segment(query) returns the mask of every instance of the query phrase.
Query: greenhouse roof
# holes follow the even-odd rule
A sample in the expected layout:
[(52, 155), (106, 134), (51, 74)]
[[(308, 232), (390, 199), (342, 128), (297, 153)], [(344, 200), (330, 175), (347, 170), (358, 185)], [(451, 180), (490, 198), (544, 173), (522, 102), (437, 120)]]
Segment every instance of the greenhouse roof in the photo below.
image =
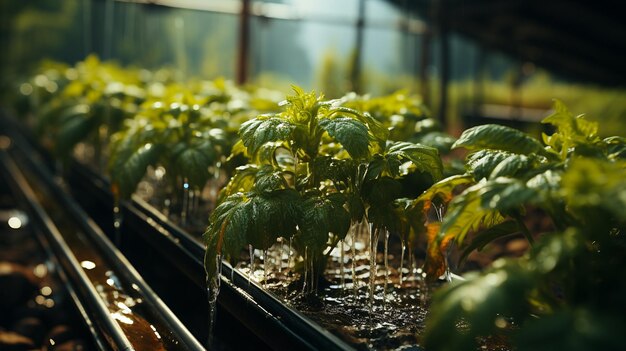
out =
[(413, 11), (432, 19), (435, 24), (439, 23), (446, 24), (449, 29), (477, 40), (488, 48), (500, 50), (524, 60), (528, 60), (569, 77), (613, 86), (626, 85), (626, 24), (616, 2), (611, 0), (506, 0), (420, 0), (414, 1), (392, 0), (397, 6), (410, 7)]

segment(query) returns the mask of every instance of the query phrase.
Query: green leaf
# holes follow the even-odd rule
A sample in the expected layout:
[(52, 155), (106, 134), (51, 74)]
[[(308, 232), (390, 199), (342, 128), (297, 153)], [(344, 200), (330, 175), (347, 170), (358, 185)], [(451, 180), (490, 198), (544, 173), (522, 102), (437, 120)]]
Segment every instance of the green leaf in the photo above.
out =
[(361, 122), (351, 118), (339, 116), (339, 117), (321, 119), (319, 122), (319, 126), (327, 132), (331, 137), (339, 142), (352, 157), (357, 159), (367, 157), (369, 153), (369, 139), (367, 126)]
[(510, 153), (498, 150), (491, 150), (481, 150), (469, 155), (467, 159), (466, 167), (471, 174), (473, 174), (475, 179), (479, 180), (484, 178), (488, 178), (493, 171), (498, 165), (512, 154)]
[(300, 217), (300, 209), (301, 199), (298, 193), (290, 188), (267, 193), (259, 194), (253, 192), (245, 193), (236, 193), (225, 198), (216, 208), (211, 215), (208, 228), (204, 235), (204, 239), (207, 244), (207, 256), (204, 261), (210, 265), (205, 267), (210, 278), (216, 273), (212, 263), (217, 255), (222, 254), (236, 258), (244, 247), (249, 244), (259, 249), (266, 249), (273, 245), (278, 237), (291, 237), (296, 233), (297, 227), (296, 219)]
[(302, 218), (299, 224), (300, 232), (300, 239), (303, 245), (316, 252), (320, 252), (326, 247), (330, 232), (341, 238), (345, 238), (350, 225), (350, 215), (344, 207), (346, 199), (343, 194), (332, 194), (328, 196), (316, 196), (306, 199), (302, 204)]
[(455, 175), (437, 182), (421, 194), (418, 198), (414, 200), (411, 206), (414, 210), (420, 212), (424, 218), (427, 216), (433, 202), (436, 198), (440, 198), (445, 203), (449, 202), (452, 198), (453, 192), (457, 187), (469, 185), (474, 183), (473, 179), (471, 175)]
[(237, 257), (240, 250), (246, 245), (247, 241), (249, 218), (252, 218), (250, 202), (250, 197), (242, 193), (237, 193), (226, 198), (218, 205), (212, 213), (209, 220), (209, 225), (203, 237), (207, 246), (205, 257), (205, 268), (209, 280), (215, 277), (217, 269), (216, 264), (216, 257), (219, 255)]
[(608, 213), (607, 220), (611, 217), (626, 223), (626, 162), (615, 163), (606, 161), (584, 158), (577, 158), (572, 160), (570, 166), (562, 177), (562, 185), (559, 189), (566, 200), (569, 208), (577, 213), (581, 218), (588, 218), (589, 214), (593, 215), (596, 210), (601, 209)]
[(217, 228), (216, 235), (222, 235), (222, 253), (231, 257), (237, 257), (242, 249), (250, 242), (249, 237), (254, 235), (254, 209), (253, 200), (255, 197), (250, 193), (246, 194), (236, 194), (229, 197), (215, 209), (215, 225), (213, 220), (214, 216), (212, 213), (209, 229)]
[(238, 139), (233, 145), (231, 150), (231, 154), (227, 157), (227, 162), (230, 162), (240, 156), (243, 156), (247, 158), (250, 158), (246, 148), (241, 139)]
[(484, 188), (480, 190), (481, 202), (481, 207), (486, 209), (495, 210), (505, 213), (519, 208), (523, 205), (530, 202), (534, 202), (537, 195), (536, 188), (528, 187), (524, 182), (509, 178), (503, 177), (491, 180), (486, 183)]
[[(270, 142), (266, 143), (259, 148), (256, 153), (254, 159), (254, 163), (261, 164), (277, 166), (281, 163), (284, 167), (286, 163), (290, 163), (291, 168), (293, 168), (293, 157), (290, 153), (285, 146), (287, 142), (281, 141), (276, 142)], [(281, 162), (278, 162), (278, 158), (280, 158)]]
[(437, 150), (427, 146), (405, 142), (395, 142), (389, 144), (386, 152), (382, 155), (374, 155), (369, 162), (365, 176), (365, 181), (370, 181), (385, 176), (390, 176), (396, 178), (402, 177), (413, 171), (417, 171), (425, 173), (431, 176), (434, 182), (442, 178), (443, 166)]
[(575, 117), (560, 100), (556, 99), (553, 105), (554, 113), (543, 119), (540, 123), (551, 124), (557, 128), (557, 133), (562, 134), (565, 138), (586, 139), (590, 140), (597, 137), (598, 127), (598, 123), (585, 120), (582, 115)]
[(368, 126), (370, 132), (376, 141), (382, 144), (388, 140), (390, 132), (383, 124), (371, 116), (368, 112), (362, 114), (358, 114), (356, 117)]
[(396, 199), (401, 197), (402, 188), (400, 183), (395, 179), (388, 177), (381, 177), (381, 178), (370, 181), (364, 184), (362, 191), (362, 196), (370, 206), (382, 206), (390, 203)]
[(240, 128), (239, 133), (244, 144), (248, 149), (249, 153), (255, 154), (260, 147), (269, 142), (283, 141), (290, 140), (292, 134), (296, 127), (295, 125), (281, 118), (272, 116), (263, 115), (243, 123)]
[(334, 106), (327, 112), (330, 114), (337, 113), (337, 112), (353, 116), (359, 121), (366, 125), (374, 140), (383, 145), (388, 140), (390, 132), (382, 123), (374, 118), (367, 112), (362, 113), (354, 109), (342, 106)]
[(286, 180), (284, 176), (283, 171), (274, 169), (273, 167), (268, 165), (263, 165), (256, 174), (254, 185), (255, 191), (259, 193), (268, 193), (277, 190), (290, 188)]
[(252, 218), (249, 222), (248, 239), (250, 244), (259, 249), (264, 250), (272, 246), (279, 237), (290, 238), (297, 232), (298, 220), (301, 216), (302, 197), (295, 190), (291, 189), (282, 189), (267, 193), (263, 193), (252, 198)]
[(211, 143), (207, 141), (197, 145), (191, 146), (184, 143), (180, 143), (174, 147), (172, 151), (173, 164), (177, 174), (181, 175), (188, 180), (189, 184), (192, 188), (203, 188), (210, 176), (209, 167), (215, 164), (217, 157), (217, 153), (212, 147)]
[(160, 153), (160, 146), (149, 143), (136, 145), (130, 143), (125, 145), (115, 153), (115, 157), (111, 159), (110, 167), (111, 177), (113, 183), (118, 185), (120, 190), (120, 196), (127, 199), (135, 190), (137, 185), (141, 180), (146, 172), (146, 168), (150, 165), (155, 165), (158, 160)]
[(368, 164), (365, 172), (364, 179), (365, 182), (374, 180), (380, 177), (387, 168), (387, 160), (383, 156), (379, 155), (374, 155), (371, 160)]
[(244, 193), (250, 192), (254, 186), (254, 182), (256, 175), (259, 170), (255, 165), (247, 165), (238, 167), (228, 183), (220, 192), (220, 197), (233, 195), (239, 192)]
[(476, 151), (484, 149), (489, 149), (505, 151), (513, 153), (529, 155), (533, 153), (541, 155), (547, 155), (548, 153), (539, 141), (516, 129), (504, 126), (491, 124), (486, 124), (465, 130), (457, 141), (453, 144), (452, 148), (456, 148), (463, 147), (471, 151)]
[(317, 116), (317, 111), (320, 107), (320, 102), (323, 96), (318, 96), (315, 91), (305, 93), (303, 89), (298, 86), (292, 85), (295, 95), (287, 97), (285, 102), (280, 103), (280, 105), (288, 105), (284, 115), (288, 118), (288, 120), (298, 124), (309, 124), (310, 121)]
[(469, 231), (476, 231), (482, 226), (489, 227), (501, 223), (504, 219), (501, 213), (507, 213), (518, 209), (524, 204), (531, 201), (536, 195), (536, 191), (528, 188), (523, 182), (508, 178), (497, 178), (490, 181), (484, 180), (469, 188), (451, 202), (443, 222), (438, 238), (439, 242), (445, 237), (453, 237), (460, 245)]
[(586, 242), (581, 231), (572, 227), (561, 233), (554, 233), (543, 238), (535, 247), (531, 253), (531, 257), (528, 267), (541, 274), (545, 275), (562, 270), (562, 268), (571, 269), (572, 260), (579, 256), (585, 249)]
[(400, 235), (401, 238), (406, 239), (410, 230), (410, 223), (407, 214), (407, 199), (397, 199), (390, 203), (378, 206), (371, 206), (368, 210), (368, 221), (374, 225), (375, 227), (384, 228), (391, 233)]
[[(39, 108), (36, 115), (36, 122), (35, 131), (37, 135), (41, 135), (52, 130), (57, 126), (59, 121), (67, 110), (74, 108), (75, 106), (82, 106), (79, 108), (83, 109), (82, 113), (88, 113), (89, 111), (88, 105), (81, 104), (77, 105), (74, 100), (68, 100), (54, 99)], [(84, 109), (86, 105), (87, 109)]]
[(417, 203), (431, 202), (437, 195), (442, 195), (446, 200), (450, 200), (452, 197), (452, 193), (457, 187), (474, 183), (471, 175), (455, 175), (444, 179), (436, 183), (428, 189), (414, 201)]
[(96, 126), (96, 121), (91, 118), (89, 114), (82, 113), (78, 113), (70, 116), (66, 116), (60, 123), (59, 129), (55, 139), (55, 150), (56, 154), (63, 158), (69, 157), (76, 145), (87, 138)]
[(437, 149), (424, 145), (405, 142), (395, 142), (390, 144), (385, 155), (389, 168), (392, 168), (392, 164), (397, 166), (390, 170), (392, 174), (399, 174), (399, 166), (404, 162), (409, 161), (415, 166), (417, 170), (431, 175), (435, 183), (443, 177), (443, 165)]
[(533, 157), (524, 155), (512, 154), (507, 157), (497, 164), (493, 169), (489, 177), (491, 179), (499, 177), (514, 177), (525, 171), (529, 170), (534, 168), (533, 161)]
[(492, 226), (498, 224), (504, 220), (500, 212), (489, 207), (486, 208), (482, 206), (482, 196), (484, 191), (483, 187), (485, 186), (484, 181), (477, 184), (469, 188), (459, 196), (452, 201), (443, 220), (441, 229), (437, 237), (437, 242), (447, 241), (448, 238), (454, 238), (458, 244), (462, 244), (464, 239), (468, 232), (477, 230), (482, 226)]
[(598, 150), (601, 145), (600, 140), (597, 134), (598, 130), (597, 123), (585, 120), (582, 115), (575, 117), (565, 106), (561, 101), (555, 99), (554, 108), (554, 113), (542, 120), (543, 124), (551, 124), (558, 128), (556, 132), (549, 136), (544, 134), (542, 136), (546, 145), (560, 155), (561, 159), (565, 160), (571, 152), (586, 154), (600, 154), (602, 150)]
[(561, 171), (557, 169), (549, 169), (541, 173), (535, 175), (526, 181), (526, 187), (535, 191), (535, 195), (539, 197), (532, 200), (532, 203), (537, 204), (548, 201), (558, 200), (561, 198), (561, 194), (559, 194), (561, 186)]
[(330, 180), (332, 181), (337, 185), (342, 183), (347, 185), (355, 175), (357, 165), (355, 161), (351, 159), (337, 159), (330, 156), (320, 156), (313, 159), (310, 165), (311, 169), (311, 175), (313, 178), (313, 183), (318, 186), (322, 181)]
[(347, 205), (351, 218), (352, 222), (357, 222), (362, 220), (365, 214), (365, 206), (361, 197), (357, 194), (351, 193), (347, 193)]
[(450, 151), (453, 145), (457, 139), (446, 133), (437, 131), (433, 131), (420, 136), (417, 140), (421, 144), (436, 148), (440, 153), (446, 153)]

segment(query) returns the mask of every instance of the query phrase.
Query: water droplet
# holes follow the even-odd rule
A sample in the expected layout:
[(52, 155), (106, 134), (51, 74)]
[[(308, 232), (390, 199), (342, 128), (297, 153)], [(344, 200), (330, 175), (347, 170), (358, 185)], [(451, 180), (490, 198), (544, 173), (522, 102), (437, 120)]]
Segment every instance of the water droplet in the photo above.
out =
[(81, 267), (87, 270), (91, 270), (95, 268), (96, 266), (96, 264), (94, 262), (86, 260), (80, 262)]
[(38, 264), (33, 270), (33, 274), (39, 278), (43, 278), (47, 273), (47, 268), (45, 264)]
[(48, 296), (52, 294), (52, 290), (51, 287), (47, 286), (45, 286), (41, 288), (40, 291), (43, 296)]
[(502, 329), (507, 327), (508, 323), (502, 316), (499, 316), (495, 319), (495, 323), (494, 321), (495, 326)]
[(17, 229), (21, 228), (22, 224), (22, 222), (20, 219), (20, 218), (13, 216), (8, 219), (8, 226), (13, 229)]
[(120, 322), (128, 325), (132, 325), (134, 322), (132, 319), (125, 315), (119, 312), (113, 312), (115, 313), (111, 313), (111, 317)]
[(115, 233), (114, 234), (114, 239), (116, 246), (120, 246), (121, 240), (121, 227), (123, 219), (121, 210), (120, 205), (120, 197), (119, 192), (114, 192), (114, 196), (113, 219), (113, 225)]

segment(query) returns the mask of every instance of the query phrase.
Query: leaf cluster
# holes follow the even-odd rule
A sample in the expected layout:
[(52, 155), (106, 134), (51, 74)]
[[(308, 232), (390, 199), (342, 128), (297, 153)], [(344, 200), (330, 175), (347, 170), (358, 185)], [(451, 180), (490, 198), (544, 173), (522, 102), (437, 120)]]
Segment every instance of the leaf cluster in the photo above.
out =
[[(36, 124), (35, 129), (44, 140), (44, 144), (49, 144), (57, 156), (67, 159), (77, 143), (88, 140), (94, 143), (102, 143), (103, 129), (114, 131), (119, 128), (123, 120), (133, 115), (146, 96), (140, 72), (136, 70), (122, 68), (115, 64), (101, 62), (94, 54), (72, 67), (52, 66), (56, 69), (46, 69), (43, 74), (38, 74), (32, 79), (35, 89), (27, 89), (34, 106), (33, 110), (36, 115)], [(45, 87), (47, 94), (42, 94), (41, 87)]]
[(225, 162), (237, 140), (236, 130), (239, 120), (245, 120), (254, 112), (248, 104), (238, 100), (233, 102), (237, 91), (222, 80), (217, 80), (211, 84), (204, 82), (195, 87), (187, 88), (177, 84), (168, 85), (165, 91), (159, 96), (149, 99), (140, 106), (136, 115), (126, 121), (120, 131), (113, 135), (111, 140), (109, 168), (113, 182), (119, 186), (122, 196), (126, 197), (133, 193), (137, 185), (144, 175), (148, 166), (163, 166), (171, 181), (183, 181), (193, 188), (201, 189), (214, 172), (209, 171)]
[[(445, 268), (445, 253), (452, 240), (462, 246), (464, 258), (473, 250), (482, 248), (498, 238), (516, 233), (524, 233), (533, 244), (537, 233), (530, 233), (524, 224), (526, 206), (542, 208), (554, 223), (554, 231), (541, 236), (523, 258), (496, 261), (486, 272), (467, 274), (464, 280), (443, 288), (435, 297), (425, 337), (425, 346), (430, 349), (476, 350), (478, 338), (496, 334), (506, 335), (519, 350), (526, 350), (563, 348), (581, 350), (598, 347), (614, 350), (622, 348), (624, 340), (617, 331), (626, 327), (622, 316), (626, 309), (626, 286), (618, 282), (626, 278), (621, 270), (626, 252), (624, 233), (626, 222), (623, 207), (626, 203), (626, 163), (623, 158), (623, 137), (602, 139), (597, 136), (597, 125), (580, 116), (574, 117), (560, 102), (556, 102), (553, 114), (542, 121), (556, 126), (556, 132), (543, 137), (544, 145), (520, 132), (506, 127), (489, 125), (472, 128), (461, 136), (455, 146), (468, 148), (472, 153), (468, 156), (465, 189), (450, 201), (439, 232), (433, 237), (428, 250), (430, 270), (433, 274), (441, 274)], [(453, 184), (452, 179), (443, 181), (431, 188), (430, 192), (443, 191)], [(449, 333), (459, 325), (465, 326), (457, 333)]]
[(362, 96), (351, 93), (341, 99), (344, 106), (368, 112), (372, 117), (384, 125), (389, 131), (389, 140), (417, 143), (437, 148), (440, 153), (444, 154), (449, 152), (455, 138), (443, 131), (438, 121), (432, 118), (430, 112), (419, 96), (411, 95), (406, 91), (401, 90), (392, 94), (378, 97), (372, 97), (368, 95)]
[(114, 186), (124, 198), (131, 195), (149, 166), (163, 165), (172, 183), (178, 179), (196, 188), (201, 188), (210, 176), (209, 169), (221, 164), (238, 138), (237, 132), (241, 123), (261, 112), (276, 110), (278, 106), (275, 92), (252, 87), (238, 88), (225, 79), (180, 81), (173, 70), (165, 69), (154, 71), (120, 66), (113, 62), (102, 62), (93, 54), (72, 67), (53, 63), (44, 63), (39, 71), (30, 81), (23, 83), (21, 89), (31, 102), (30, 110), (36, 112), (35, 129), (47, 146), (63, 159), (69, 158), (78, 142), (85, 142), (94, 148), (96, 164), (109, 164), (109, 170)]
[[(533, 239), (525, 226), (524, 217), (529, 206), (542, 209), (551, 219), (556, 230), (581, 223), (565, 202), (562, 189), (562, 176), (576, 160), (582, 157), (614, 162), (623, 158), (624, 138), (616, 137), (602, 139), (597, 136), (597, 124), (579, 116), (575, 117), (557, 100), (554, 107), (555, 112), (542, 121), (556, 126), (555, 134), (542, 136), (546, 145), (516, 129), (498, 125), (483, 125), (466, 130), (454, 144), (454, 148), (464, 148), (470, 151), (466, 161), (466, 174), (472, 178), (471, 184), (447, 204), (447, 211), (439, 233), (431, 244), (430, 252), (435, 252), (441, 244), (453, 240), (459, 245), (466, 246), (465, 256), (472, 250), (483, 247), (497, 238), (523, 232), (532, 243)], [(495, 235), (493, 231), (483, 232), (493, 226), (508, 221), (515, 221), (517, 225), (505, 225), (510, 231), (497, 231), (500, 235)], [(470, 232), (475, 243), (466, 244), (466, 238)], [(491, 239), (485, 241), (486, 234)], [(434, 271), (442, 271), (440, 266)]]
[[(220, 212), (212, 213), (205, 237), (207, 244), (206, 268), (210, 276), (215, 273), (215, 257), (222, 254), (237, 260), (239, 251), (249, 244), (262, 249), (273, 243), (278, 236), (292, 239), (302, 255), (306, 250), (310, 257), (322, 257), (328, 254), (339, 241), (344, 239), (352, 223), (366, 220), (376, 228), (389, 230), (407, 238), (411, 228), (401, 180), (410, 174), (424, 174), (427, 178), (425, 187), (440, 179), (444, 171), (437, 149), (424, 145), (390, 140), (389, 129), (368, 112), (348, 107), (345, 99), (324, 101), (323, 96), (294, 87), (294, 94), (282, 102), (283, 110), (277, 113), (261, 115), (242, 124), (239, 131), (241, 141), (233, 148), (233, 152), (245, 155), (250, 163), (239, 168), (221, 194)], [(288, 192), (288, 197), (279, 197), (281, 202), (266, 203), (264, 212), (254, 213), (244, 210), (257, 198), (263, 199)], [(239, 240), (229, 240), (233, 227), (242, 225), (245, 229)], [(270, 233), (255, 224), (259, 220), (272, 224), (274, 232)], [(290, 209), (290, 220), (285, 219), (286, 208)], [(229, 218), (246, 219), (234, 224)]]

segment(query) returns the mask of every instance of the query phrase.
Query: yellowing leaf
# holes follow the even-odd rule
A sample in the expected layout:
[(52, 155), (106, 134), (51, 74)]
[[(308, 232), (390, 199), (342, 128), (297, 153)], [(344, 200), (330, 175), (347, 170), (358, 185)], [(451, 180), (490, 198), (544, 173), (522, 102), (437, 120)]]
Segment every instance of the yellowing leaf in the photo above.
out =
[(447, 268), (447, 264), (446, 253), (449, 246), (452, 242), (453, 238), (452, 236), (445, 236), (441, 239), (439, 236), (441, 226), (441, 222), (432, 222), (427, 225), (426, 237), (427, 239), (427, 255), (424, 269), (428, 279), (434, 281), (444, 274)]

